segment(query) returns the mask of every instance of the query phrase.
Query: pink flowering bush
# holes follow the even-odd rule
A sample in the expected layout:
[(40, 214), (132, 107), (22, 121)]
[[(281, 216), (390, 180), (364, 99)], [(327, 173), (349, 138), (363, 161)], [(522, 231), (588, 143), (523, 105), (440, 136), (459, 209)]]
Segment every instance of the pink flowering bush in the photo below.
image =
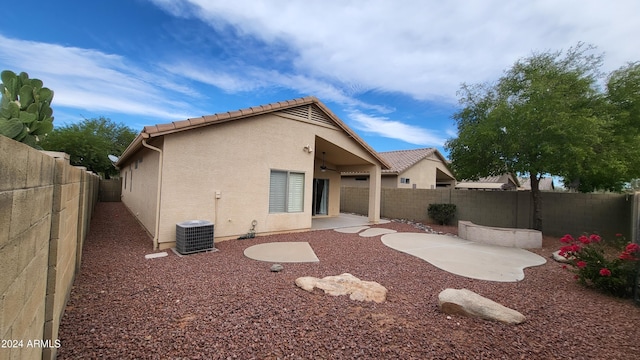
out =
[(640, 268), (640, 246), (635, 243), (628, 243), (620, 233), (611, 241), (606, 241), (596, 234), (582, 235), (576, 239), (572, 236), (567, 234), (560, 239), (563, 244), (558, 254), (568, 259), (568, 268), (574, 272), (579, 283), (618, 297), (629, 297), (633, 296), (635, 280)]

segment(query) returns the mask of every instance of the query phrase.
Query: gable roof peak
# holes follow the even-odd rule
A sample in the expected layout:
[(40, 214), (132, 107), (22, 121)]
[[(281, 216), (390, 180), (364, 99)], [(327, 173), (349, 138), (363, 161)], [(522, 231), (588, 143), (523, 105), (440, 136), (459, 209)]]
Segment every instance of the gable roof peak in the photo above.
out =
[(264, 114), (271, 113), (303, 105), (315, 105), (323, 112), (341, 129), (345, 132), (371, 154), (381, 164), (383, 169), (388, 168), (388, 163), (360, 137), (352, 130), (315, 96), (307, 96), (305, 97), (288, 100), (221, 113), (167, 123), (149, 126), (145, 126), (143, 130), (125, 150), (116, 165), (123, 164), (124, 160), (140, 149), (143, 139), (163, 136), (178, 132), (192, 129)]
[(379, 155), (389, 163), (390, 167), (388, 170), (382, 170), (386, 173), (401, 173), (417, 163), (423, 159), (436, 153), (443, 161), (444, 159), (435, 148), (419, 148), (421, 149), (399, 150), (383, 152), (379, 152)]
[(263, 113), (272, 112), (286, 108), (315, 103), (320, 104), (320, 101), (314, 96), (309, 96), (305, 97), (262, 105), (254, 106), (246, 108), (208, 115), (196, 118), (189, 118), (185, 120), (175, 121), (170, 123), (158, 124), (149, 126), (145, 126), (142, 132), (150, 137), (160, 136), (197, 127), (205, 126), (210, 124), (233, 120), (246, 117), (258, 115)]

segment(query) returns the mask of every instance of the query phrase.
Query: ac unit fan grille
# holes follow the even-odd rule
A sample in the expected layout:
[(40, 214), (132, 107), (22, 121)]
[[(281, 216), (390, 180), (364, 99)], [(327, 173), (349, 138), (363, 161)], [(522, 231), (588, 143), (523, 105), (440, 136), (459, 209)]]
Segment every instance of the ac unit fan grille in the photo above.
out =
[(179, 254), (188, 254), (210, 250), (214, 249), (214, 226), (211, 222), (199, 220), (193, 220), (176, 224), (176, 249)]

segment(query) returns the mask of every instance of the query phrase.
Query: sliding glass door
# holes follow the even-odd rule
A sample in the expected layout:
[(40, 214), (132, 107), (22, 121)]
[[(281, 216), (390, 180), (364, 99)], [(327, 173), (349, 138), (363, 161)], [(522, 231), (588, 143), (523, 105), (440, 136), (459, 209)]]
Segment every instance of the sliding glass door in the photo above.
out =
[(329, 183), (329, 179), (321, 179), (313, 178), (313, 204), (312, 215), (328, 215), (328, 201)]

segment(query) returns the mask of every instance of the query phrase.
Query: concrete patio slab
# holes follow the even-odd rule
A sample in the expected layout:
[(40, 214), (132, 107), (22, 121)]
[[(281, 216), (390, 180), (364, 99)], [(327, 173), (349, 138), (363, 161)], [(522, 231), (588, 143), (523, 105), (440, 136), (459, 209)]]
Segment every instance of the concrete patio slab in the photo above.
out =
[(443, 270), (462, 276), (482, 280), (502, 282), (512, 282), (522, 280), (524, 276), (523, 268), (545, 264), (547, 259), (523, 249), (476, 243), (451, 236), (445, 235), (414, 233), (396, 233), (383, 235), (381, 239), (386, 246), (420, 258)]
[(397, 246), (407, 250), (414, 249), (419, 249), (427, 247), (448, 246), (459, 244), (466, 244), (471, 242), (452, 236), (422, 233), (409, 233), (401, 232), (399, 233), (391, 234), (394, 236), (383, 236), (382, 240), (384, 244), (395, 249)]
[(308, 242), (274, 242), (255, 245), (244, 250), (244, 255), (252, 259), (267, 262), (287, 263), (310, 262), (319, 262), (318, 258)]
[(368, 226), (356, 226), (354, 227), (338, 228), (334, 229), (334, 231), (342, 233), (358, 233), (362, 231), (371, 228)]
[[(336, 217), (317, 217), (312, 219), (312, 230), (321, 230), (341, 228), (361, 226), (367, 226), (372, 225), (369, 221), (368, 217), (354, 214), (340, 213), (340, 215)], [(391, 221), (382, 219), (377, 224), (383, 224), (388, 223)]]
[(145, 255), (145, 259), (151, 259), (164, 257), (168, 256), (168, 253), (166, 252), (160, 252), (158, 253), (153, 253)]
[(396, 231), (394, 230), (382, 228), (370, 228), (366, 230), (360, 233), (359, 232), (359, 236), (364, 237), (373, 237), (386, 234), (396, 233)]
[[(398, 233), (394, 230), (381, 228), (370, 228), (365, 225), (334, 229), (344, 233), (356, 233), (360, 232), (359, 236), (368, 237), (382, 235), (381, 240), (388, 247), (420, 258), (443, 270), (462, 276), (475, 279), (502, 282), (510, 282), (519, 281), (525, 278), (523, 268), (545, 264), (547, 259), (523, 249), (478, 243), (453, 236), (445, 235), (418, 233)], [(255, 245), (244, 250), (245, 256), (255, 260), (278, 263), (295, 262), (320, 262), (310, 245), (306, 242), (275, 242)]]

